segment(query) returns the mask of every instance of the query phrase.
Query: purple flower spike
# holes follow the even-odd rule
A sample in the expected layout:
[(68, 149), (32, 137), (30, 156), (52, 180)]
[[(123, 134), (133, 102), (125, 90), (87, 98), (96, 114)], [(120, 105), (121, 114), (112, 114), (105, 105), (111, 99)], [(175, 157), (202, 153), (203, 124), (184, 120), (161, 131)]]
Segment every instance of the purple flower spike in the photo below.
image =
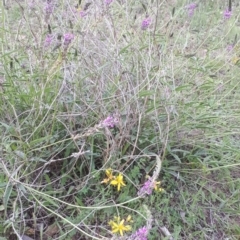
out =
[(108, 5), (112, 3), (114, 1), (112, 0), (105, 0), (105, 4)]
[(45, 47), (49, 47), (50, 46), (52, 42), (54, 37), (50, 34), (48, 34), (45, 39), (44, 44)]
[(148, 179), (143, 185), (140, 190), (139, 190), (137, 194), (139, 195), (137, 196), (141, 196), (147, 194), (147, 195), (151, 195), (153, 190), (153, 183), (151, 179)]
[(197, 4), (196, 3), (192, 3), (188, 5), (185, 7), (189, 10), (195, 10), (197, 6)]
[(140, 228), (133, 234), (132, 235), (132, 239), (137, 240), (147, 240), (148, 230), (146, 226), (145, 226), (141, 228)]
[(224, 14), (224, 19), (226, 20), (230, 19), (230, 18), (232, 15), (232, 11), (229, 11), (228, 9), (224, 11), (223, 16)]
[(198, 5), (196, 3), (192, 3), (188, 5), (187, 4), (186, 8), (188, 11), (189, 16), (192, 17), (194, 13), (194, 12)]
[(119, 121), (115, 118), (111, 116), (108, 116), (104, 121), (103, 119), (102, 125), (105, 127), (113, 128), (118, 122)]
[(145, 18), (142, 22), (141, 27), (142, 30), (146, 30), (149, 26), (151, 23), (151, 18), (147, 17), (149, 18)]
[(48, 14), (48, 16), (53, 13), (53, 5), (50, 1), (48, 2), (47, 2), (44, 9), (47, 16)]
[(232, 44), (231, 44), (227, 46), (227, 51), (230, 52), (234, 49), (234, 45)]
[(64, 42), (62, 43), (66, 46), (68, 46), (74, 38), (74, 35), (70, 33), (66, 33), (65, 35), (64, 33), (63, 39), (64, 37)]
[(87, 14), (85, 11), (81, 10), (79, 13), (81, 18), (85, 17)]

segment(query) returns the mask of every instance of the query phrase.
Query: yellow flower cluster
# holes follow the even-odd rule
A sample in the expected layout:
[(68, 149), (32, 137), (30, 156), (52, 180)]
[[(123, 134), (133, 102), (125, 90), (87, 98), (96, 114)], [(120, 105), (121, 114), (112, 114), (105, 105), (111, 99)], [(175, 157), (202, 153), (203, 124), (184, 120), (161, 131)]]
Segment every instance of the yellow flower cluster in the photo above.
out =
[(155, 191), (160, 192), (164, 192), (164, 189), (160, 187), (161, 182), (160, 181), (158, 182), (155, 181), (154, 183), (154, 187), (153, 185)]
[(118, 191), (120, 191), (120, 189), (122, 186), (126, 186), (126, 185), (123, 180), (123, 176), (120, 172), (118, 176), (114, 176), (112, 173), (112, 169), (107, 169), (105, 172), (105, 173), (107, 177), (108, 178), (106, 178), (100, 183), (104, 183), (106, 184), (110, 182), (110, 185), (116, 186)]
[[(109, 221), (109, 223), (107, 223), (111, 226), (112, 230), (112, 233), (117, 233), (119, 232), (122, 237), (123, 235), (124, 231), (130, 231), (132, 226), (123, 224), (125, 223), (125, 219), (121, 220), (120, 217), (116, 217), (115, 215), (114, 220)], [(130, 215), (129, 215), (126, 220), (126, 222), (132, 222), (131, 217)]]

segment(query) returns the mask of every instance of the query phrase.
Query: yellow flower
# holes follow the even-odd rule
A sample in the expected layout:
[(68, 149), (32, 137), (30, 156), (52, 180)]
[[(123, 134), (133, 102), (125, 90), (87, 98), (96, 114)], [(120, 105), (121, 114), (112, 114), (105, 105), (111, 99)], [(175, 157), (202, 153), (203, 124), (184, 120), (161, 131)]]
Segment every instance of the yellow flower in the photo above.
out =
[(232, 61), (232, 63), (236, 65), (236, 63), (237, 65), (240, 59), (239, 57), (235, 56), (234, 56), (231, 61)]
[(158, 182), (155, 181), (154, 184), (154, 190), (159, 192), (163, 192), (164, 190), (164, 189), (160, 187), (161, 182), (160, 181)]
[(119, 232), (122, 237), (124, 232), (125, 231), (129, 231), (131, 230), (131, 226), (129, 225), (124, 225), (125, 220), (124, 219), (120, 221), (120, 217), (114, 217), (115, 219), (115, 221), (111, 220), (109, 223), (110, 227), (111, 225), (112, 231), (113, 233), (117, 233)]
[(133, 222), (131, 215), (128, 215), (127, 219), (126, 217), (126, 222)]
[(123, 181), (123, 176), (124, 175), (120, 174), (118, 176), (114, 178), (115, 179), (111, 181), (110, 184), (116, 186), (117, 186), (117, 190), (119, 191), (121, 187), (122, 186), (126, 186), (126, 185)]
[(113, 179), (114, 177), (112, 174), (112, 168), (111, 170), (110, 168), (106, 170), (105, 173), (107, 177), (108, 178), (106, 178), (100, 183), (107, 183)]

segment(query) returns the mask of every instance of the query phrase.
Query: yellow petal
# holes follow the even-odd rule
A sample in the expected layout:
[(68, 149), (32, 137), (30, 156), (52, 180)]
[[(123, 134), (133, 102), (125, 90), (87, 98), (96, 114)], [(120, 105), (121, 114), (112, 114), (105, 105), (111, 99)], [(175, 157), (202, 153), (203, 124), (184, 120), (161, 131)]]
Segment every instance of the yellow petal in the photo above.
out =
[(112, 185), (117, 185), (118, 184), (117, 180), (113, 180), (109, 183)]
[(131, 215), (128, 215), (127, 219), (126, 217), (126, 222), (132, 221), (130, 220), (132, 219)]
[(131, 230), (131, 226), (130, 225), (126, 225), (125, 227), (124, 225), (124, 230), (126, 231), (130, 231)]
[(107, 223), (112, 227), (114, 222), (112, 220)]
[(112, 224), (113, 228), (118, 228), (118, 224), (114, 222)]
[(237, 64), (240, 58), (236, 56), (232, 58), (232, 62), (233, 64)]
[(112, 231), (112, 233), (114, 233), (118, 232), (118, 228), (113, 228)]
[(155, 181), (154, 184), (154, 188), (157, 192), (159, 188), (158, 184), (159, 186), (161, 182), (160, 181), (158, 182)]
[(117, 178), (118, 178), (119, 181), (122, 181), (123, 177), (120, 173)]
[(109, 180), (110, 179), (107, 178), (103, 179), (103, 181), (101, 181), (101, 183), (105, 183), (105, 184), (109, 182)]
[(119, 224), (119, 225), (123, 225), (125, 220), (123, 219)]
[(108, 177), (112, 175), (112, 168), (111, 170), (110, 168), (105, 171), (105, 172), (107, 176)]

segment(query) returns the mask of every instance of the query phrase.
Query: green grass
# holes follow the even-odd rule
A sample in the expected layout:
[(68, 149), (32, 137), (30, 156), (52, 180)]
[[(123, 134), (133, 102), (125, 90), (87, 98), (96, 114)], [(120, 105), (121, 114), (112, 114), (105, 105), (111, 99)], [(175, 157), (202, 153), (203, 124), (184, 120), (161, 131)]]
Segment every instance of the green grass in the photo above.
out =
[[(191, 2), (185, 0), (177, 1), (114, 1), (108, 6), (99, 0), (93, 2), (86, 10), (87, 15), (81, 18), (76, 9), (76, 1), (68, 0), (56, 1), (52, 14), (46, 16), (45, 3), (38, 1), (32, 6), (26, 1), (10, 1), (0, 6), (0, 20), (3, 24), (0, 29), (0, 130), (1, 134), (0, 153), (0, 239), (20, 239), (27, 236), (32, 239), (135, 239), (129, 236), (143, 226), (148, 228), (148, 239), (198, 239), (215, 240), (226, 239), (237, 240), (240, 236), (240, 182), (239, 177), (240, 155), (239, 146), (240, 140), (239, 121), (240, 117), (239, 58), (240, 54), (238, 33), (240, 8), (235, 0), (232, 4), (233, 15), (226, 21), (222, 14), (229, 6), (222, 1), (200, 1), (191, 18), (185, 6)], [(131, 231), (124, 232), (124, 237), (112, 232), (109, 223), (116, 215), (125, 220), (128, 215), (132, 215)], [(137, 193), (146, 180), (147, 175), (160, 182), (164, 192), (156, 192), (140, 198)], [(122, 174), (125, 185), (119, 192), (113, 185), (101, 183), (106, 176), (105, 172), (110, 167), (115, 175)], [(109, 116), (113, 116), (119, 120), (114, 128), (103, 127), (103, 120)], [(67, 47), (64, 43), (64, 33), (74, 33), (74, 39)], [(141, 30), (141, 24), (147, 15), (153, 20), (146, 30)], [(44, 41), (51, 30), (53, 41), (47, 48)], [(234, 45), (232, 51), (226, 50), (230, 44)], [(84, 9), (85, 1), (80, 8)]]

